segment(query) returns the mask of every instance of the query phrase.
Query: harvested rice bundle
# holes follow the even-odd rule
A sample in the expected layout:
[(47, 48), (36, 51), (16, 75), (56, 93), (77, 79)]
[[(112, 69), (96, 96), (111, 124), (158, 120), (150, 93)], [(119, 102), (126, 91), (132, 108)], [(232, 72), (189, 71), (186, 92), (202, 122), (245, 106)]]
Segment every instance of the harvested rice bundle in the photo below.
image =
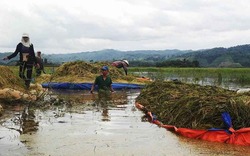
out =
[(136, 101), (142, 104), (155, 114), (157, 115), (159, 120), (165, 124), (174, 125), (178, 127), (182, 127), (200, 129), (213, 128), (211, 127), (219, 128), (223, 128), (223, 123), (221, 117), (221, 113), (226, 111), (229, 112), (232, 118), (234, 128), (236, 129), (244, 127), (250, 127), (250, 94), (238, 94), (234, 91), (228, 90), (213, 86), (204, 86), (193, 84), (189, 84), (178, 82), (157, 81), (152, 83), (143, 89), (138, 97)]
[(0, 89), (7, 88), (11, 88), (19, 90), (22, 90), (23, 92), (25, 85), (24, 87), (24, 83), (22, 79), (13, 73), (9, 67), (5, 66), (0, 66), (0, 72), (1, 70), (0, 79)]
[(108, 65), (110, 68), (110, 73), (114, 78), (123, 76), (123, 73), (117, 69), (116, 68), (112, 68), (110, 63), (106, 62), (93, 63), (89, 63), (81, 61), (78, 61), (74, 62), (69, 62), (64, 64), (57, 68), (55, 76), (61, 76), (76, 75), (80, 77), (93, 77), (94, 75), (98, 75), (100, 72), (100, 68), (105, 65)]
[(78, 82), (85, 81), (83, 82), (90, 81), (94, 81), (94, 78), (100, 74), (100, 68), (103, 66), (109, 66), (110, 74), (112, 80), (117, 81), (115, 80), (124, 81), (122, 80), (129, 81), (136, 80), (136, 77), (129, 75), (125, 76), (123, 71), (117, 68), (112, 66), (111, 63), (107, 62), (98, 62), (92, 63), (81, 61), (77, 61), (73, 62), (69, 62), (65, 63), (56, 69), (56, 71), (54, 75), (53, 73), (52, 81), (57, 82)]

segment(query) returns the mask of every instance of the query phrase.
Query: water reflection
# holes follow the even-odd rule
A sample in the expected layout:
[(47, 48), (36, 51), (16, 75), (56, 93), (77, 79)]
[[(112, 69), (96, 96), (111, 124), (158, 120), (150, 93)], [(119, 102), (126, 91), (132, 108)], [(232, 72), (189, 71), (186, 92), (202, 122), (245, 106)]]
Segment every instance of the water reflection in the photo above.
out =
[(35, 132), (38, 130), (38, 123), (39, 122), (35, 121), (36, 116), (34, 115), (35, 111), (34, 109), (30, 109), (29, 106), (26, 106), (21, 116), (21, 132), (24, 134), (28, 133)]
[(34, 114), (35, 110), (29, 108), (29, 105), (25, 104), (14, 104), (10, 106), (6, 106), (7, 111), (6, 112), (6, 116), (3, 118), (7, 118), (6, 121), (3, 122), (2, 125), (3, 126), (9, 129), (14, 130), (20, 133), (20, 134), (24, 134), (28, 133), (35, 132), (38, 130), (38, 122), (34, 120), (36, 118)]
[[(73, 91), (65, 90), (65, 92), (62, 90), (54, 90), (53, 89), (52, 94), (59, 95), (57, 98), (63, 99), (66, 103), (64, 106), (66, 110), (63, 112), (67, 111), (73, 113), (86, 113), (86, 111), (91, 111), (95, 113), (99, 113), (103, 116), (102, 117), (101, 121), (110, 121), (111, 119), (109, 111), (115, 109), (122, 109), (122, 107), (128, 103), (128, 94), (127, 96), (128, 90), (120, 90), (115, 92), (115, 93), (106, 92), (102, 92), (91, 94), (87, 91)], [(57, 116), (60, 116), (61, 112), (56, 111)]]
[(103, 118), (102, 121), (110, 121), (109, 114), (108, 113), (108, 109), (107, 108), (103, 108), (103, 110), (102, 114)]
[(101, 114), (103, 118), (102, 117), (102, 121), (110, 121), (110, 119), (108, 111), (108, 106), (111, 105), (112, 107), (112, 100), (111, 93), (108, 91), (101, 91), (99, 92), (98, 93), (98, 98), (96, 98), (96, 101), (95, 99), (94, 104), (97, 109), (101, 109), (102, 113)]

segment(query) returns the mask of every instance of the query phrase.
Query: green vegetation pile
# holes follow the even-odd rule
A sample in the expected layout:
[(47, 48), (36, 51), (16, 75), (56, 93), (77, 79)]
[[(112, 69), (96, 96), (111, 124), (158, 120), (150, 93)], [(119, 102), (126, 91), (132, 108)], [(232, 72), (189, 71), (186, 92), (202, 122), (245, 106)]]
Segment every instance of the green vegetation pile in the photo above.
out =
[(0, 79), (0, 89), (6, 88), (10, 88), (22, 91), (24, 91), (25, 85), (24, 86), (24, 81), (13, 72), (9, 67), (5, 66), (0, 66), (0, 72), (1, 70)]
[(245, 127), (250, 127), (250, 93), (238, 94), (234, 91), (228, 90), (221, 88), (213, 86), (203, 86), (195, 84), (188, 84), (180, 82), (168, 81), (155, 81), (145, 87), (137, 98), (136, 101), (143, 105), (156, 115), (158, 120), (165, 124), (174, 125), (178, 127), (181, 127), (197, 129), (218, 128), (222, 128), (224, 127), (221, 115), (224, 112), (229, 112), (232, 119), (233, 128), (237, 129)]
[(68, 62), (63, 64), (56, 69), (55, 73), (54, 73), (50, 76), (47, 74), (42, 75), (42, 76), (37, 78), (38, 83), (39, 82), (79, 82), (77, 83), (86, 82), (93, 82), (96, 76), (100, 75), (101, 74), (101, 70), (100, 70), (102, 66), (108, 66), (109, 68), (109, 74), (113, 81), (124, 82), (132, 82), (136, 77), (132, 75), (129, 75), (125, 76), (123, 69), (119, 69), (115, 67), (111, 66), (111, 62), (98, 62), (92, 63), (81, 61), (76, 61), (74, 62)]

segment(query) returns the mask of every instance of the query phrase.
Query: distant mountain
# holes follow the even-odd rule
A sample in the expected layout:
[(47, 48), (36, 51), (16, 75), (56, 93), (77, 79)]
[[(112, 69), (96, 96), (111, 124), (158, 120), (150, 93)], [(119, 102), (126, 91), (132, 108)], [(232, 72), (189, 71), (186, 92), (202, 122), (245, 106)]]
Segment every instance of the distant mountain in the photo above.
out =
[(107, 49), (105, 50), (89, 52), (72, 53), (68, 54), (55, 54), (45, 55), (42, 57), (47, 58), (48, 63), (49, 62), (60, 63), (64, 62), (80, 60), (89, 61), (109, 61), (126, 59), (131, 61), (134, 60), (142, 60), (151, 59), (164, 60), (172, 57), (175, 56), (184, 54), (191, 51), (171, 50), (148, 50), (128, 51), (120, 51), (111, 49)]
[[(165, 60), (174, 56), (184, 54), (191, 51), (171, 50), (147, 50), (127, 51), (120, 51), (112, 49), (106, 49), (106, 50), (87, 52), (72, 53), (66, 54), (42, 54), (43, 58), (47, 59), (47, 62), (60, 64), (64, 62), (74, 61), (78, 60), (89, 61), (109, 61), (126, 59), (131, 61), (134, 60)], [(6, 53), (0, 53), (0, 58), (2, 58), (3, 58), (11, 54), (10, 52)], [(6, 64), (6, 65), (11, 62), (9, 61), (4, 61), (1, 59), (0, 64)], [(17, 61), (19, 58), (19, 56), (17, 56), (11, 60)]]
[[(42, 54), (43, 58), (47, 60), (48, 63), (53, 63), (60, 64), (64, 62), (75, 61), (79, 60), (88, 61), (109, 61), (126, 59), (130, 61), (155, 62), (153, 63), (169, 60), (176, 60), (180, 59), (181, 60), (198, 61), (201, 67), (250, 67), (250, 44), (246, 44), (228, 48), (218, 47), (218, 48), (199, 50), (195, 51), (189, 50), (176, 50), (178, 49), (170, 50), (148, 50), (126, 51), (120, 51), (112, 49), (108, 49), (99, 51), (85, 52), (74, 53), (64, 54)], [(18, 56), (9, 61), (0, 60), (0, 64), (14, 64), (10, 61), (17, 61), (20, 57)], [(4, 58), (4, 57), (9, 55), (12, 53), (0, 53), (0, 58)]]
[(200, 50), (193, 52), (187, 53), (180, 56), (174, 57), (170, 59), (184, 59), (192, 61), (195, 60), (199, 62), (200, 66), (207, 67), (250, 67), (250, 44), (245, 44), (247, 45), (241, 45), (233, 47), (227, 48), (222, 48), (222, 47), (204, 50)]
[(11, 54), (13, 53), (10, 52), (6, 52), (4, 53), (0, 53), (0, 65), (10, 65), (14, 64), (12, 63), (17, 64), (13, 62), (17, 62), (19, 59), (19, 55), (16, 57), (10, 60), (6, 61), (3, 60), (3, 58), (10, 55)]

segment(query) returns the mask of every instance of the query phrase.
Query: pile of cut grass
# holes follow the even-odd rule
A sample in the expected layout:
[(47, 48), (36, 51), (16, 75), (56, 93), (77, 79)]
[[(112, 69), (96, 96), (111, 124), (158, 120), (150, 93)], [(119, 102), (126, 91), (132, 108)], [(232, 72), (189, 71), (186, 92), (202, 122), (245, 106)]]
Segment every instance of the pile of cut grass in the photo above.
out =
[(181, 127), (197, 129), (205, 129), (214, 127), (217, 128), (224, 128), (223, 122), (221, 116), (222, 112), (227, 112), (231, 115), (233, 126), (236, 130), (243, 127), (250, 127), (250, 93), (240, 94), (236, 94), (236, 92), (228, 90), (213, 86), (202, 86), (194, 84), (189, 84), (178, 82), (155, 81), (149, 85), (144, 88), (139, 95), (136, 100), (147, 108), (151, 111), (157, 116), (159, 120), (165, 124), (174, 125), (178, 127)]
[(95, 79), (95, 77), (101, 74), (101, 70), (100, 70), (102, 66), (108, 66), (109, 68), (109, 74), (113, 81), (126, 82), (128, 82), (136, 79), (136, 77), (132, 75), (128, 75), (126, 76), (123, 70), (112, 66), (110, 62), (98, 62), (92, 63), (81, 61), (77, 61), (73, 62), (68, 62), (63, 64), (57, 68), (55, 72), (52, 76), (48, 76), (48, 74), (45, 74), (40, 77), (36, 78), (38, 82), (66, 82), (79, 82), (77, 83), (86, 82), (93, 82)]
[(9, 67), (5, 66), (0, 66), (0, 72), (1, 70), (0, 79), (0, 89), (6, 88), (10, 88), (22, 91), (26, 90), (23, 88), (25, 88), (24, 81), (14, 73), (13, 72)]

